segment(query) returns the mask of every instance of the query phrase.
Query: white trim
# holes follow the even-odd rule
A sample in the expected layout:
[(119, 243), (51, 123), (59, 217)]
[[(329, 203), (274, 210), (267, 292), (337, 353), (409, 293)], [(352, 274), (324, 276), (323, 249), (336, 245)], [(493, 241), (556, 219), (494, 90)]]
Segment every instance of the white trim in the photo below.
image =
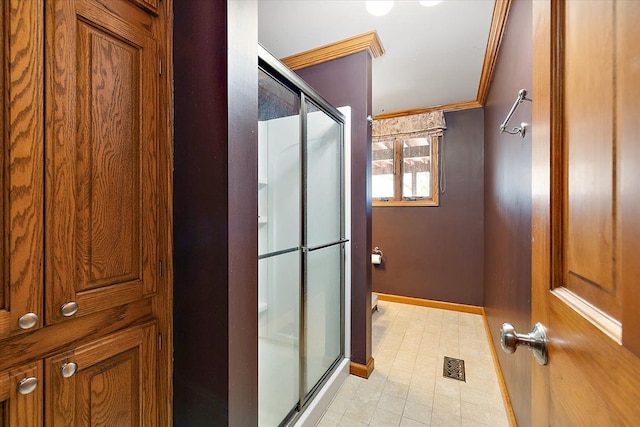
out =
[(296, 420), (294, 427), (303, 427), (314, 426), (318, 423), (329, 406), (342, 385), (349, 375), (350, 359), (344, 358), (331, 376), (309, 404), (304, 412)]

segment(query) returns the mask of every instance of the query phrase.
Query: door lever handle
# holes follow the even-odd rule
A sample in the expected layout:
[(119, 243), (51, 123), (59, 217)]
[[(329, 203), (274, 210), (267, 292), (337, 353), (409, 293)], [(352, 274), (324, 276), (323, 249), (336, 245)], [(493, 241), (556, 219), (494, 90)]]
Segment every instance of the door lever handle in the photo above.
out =
[(548, 361), (548, 348), (547, 350), (548, 341), (546, 337), (546, 328), (540, 323), (536, 323), (530, 333), (526, 334), (518, 334), (513, 325), (509, 323), (503, 323), (500, 332), (501, 347), (505, 352), (510, 354), (514, 353), (519, 345), (523, 345), (529, 348), (533, 353), (537, 361), (542, 365), (546, 365)]

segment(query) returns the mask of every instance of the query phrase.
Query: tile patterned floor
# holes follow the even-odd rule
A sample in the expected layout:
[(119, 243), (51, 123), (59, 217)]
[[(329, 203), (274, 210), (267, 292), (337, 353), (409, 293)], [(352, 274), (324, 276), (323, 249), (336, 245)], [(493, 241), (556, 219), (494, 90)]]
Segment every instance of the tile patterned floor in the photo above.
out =
[[(408, 427), (429, 426), (454, 426), (465, 427), (478, 426), (505, 427), (509, 425), (482, 317), (479, 315), (380, 301), (379, 312), (373, 313), (372, 338), (372, 353), (375, 360), (375, 369), (368, 381), (352, 375), (344, 383), (317, 426), (321, 427), (394, 426)], [(443, 377), (443, 363), (444, 355), (465, 360), (466, 382)]]

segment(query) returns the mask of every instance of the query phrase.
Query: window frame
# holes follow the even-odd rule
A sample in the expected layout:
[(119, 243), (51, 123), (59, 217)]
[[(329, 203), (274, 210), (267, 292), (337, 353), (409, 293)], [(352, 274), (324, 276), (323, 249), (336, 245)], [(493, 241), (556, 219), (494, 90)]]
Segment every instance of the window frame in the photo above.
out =
[[(397, 136), (388, 138), (387, 141), (394, 141), (394, 198), (372, 198), (372, 206), (377, 207), (388, 207), (407, 206), (418, 207), (439, 206), (439, 143), (439, 134), (432, 134), (424, 136), (426, 139), (431, 138), (430, 144), (431, 180), (431, 197), (422, 197), (411, 199), (402, 197), (402, 182), (403, 176), (402, 171), (403, 157), (402, 146), (403, 140), (412, 138), (405, 138)], [(372, 157), (372, 166), (374, 161)]]

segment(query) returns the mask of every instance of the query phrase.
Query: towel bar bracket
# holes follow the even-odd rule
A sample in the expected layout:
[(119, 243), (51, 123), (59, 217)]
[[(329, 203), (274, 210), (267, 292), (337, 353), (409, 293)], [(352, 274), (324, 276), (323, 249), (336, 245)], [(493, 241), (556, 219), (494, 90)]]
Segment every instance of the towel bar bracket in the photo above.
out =
[(528, 123), (522, 122), (520, 127), (514, 127), (511, 131), (507, 129), (507, 125), (509, 121), (512, 117), (515, 111), (520, 104), (525, 101), (532, 102), (532, 99), (526, 97), (527, 93), (526, 89), (522, 89), (518, 92), (518, 96), (515, 101), (512, 107), (504, 121), (500, 126), (500, 133), (506, 133), (514, 135), (520, 134), (522, 138), (525, 138), (526, 131), (528, 127)]

